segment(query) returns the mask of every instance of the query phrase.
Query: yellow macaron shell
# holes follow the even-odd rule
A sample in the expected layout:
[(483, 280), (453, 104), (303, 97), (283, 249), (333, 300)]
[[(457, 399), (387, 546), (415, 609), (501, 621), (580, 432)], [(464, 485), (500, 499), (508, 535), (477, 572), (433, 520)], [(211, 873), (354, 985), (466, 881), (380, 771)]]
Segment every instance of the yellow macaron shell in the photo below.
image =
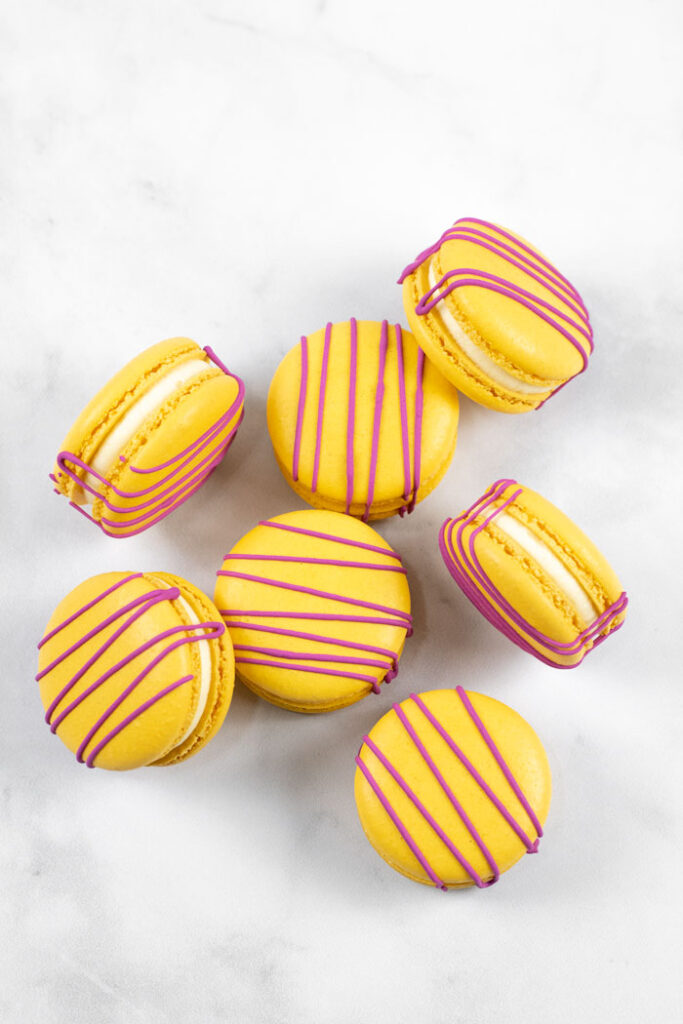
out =
[[(461, 231), (457, 238), (444, 240), (439, 249), (405, 278), (403, 285), (404, 304), (411, 329), (427, 354), (456, 386), (475, 400), (505, 412), (522, 412), (536, 407), (555, 389), (582, 370), (583, 358), (572, 342), (553, 326), (522, 303), (491, 288), (470, 284), (455, 288), (424, 315), (416, 314), (416, 306), (437, 282), (454, 270), (472, 271), (468, 276), (489, 275), (520, 289), (559, 311), (561, 318), (543, 307), (581, 347), (588, 351), (588, 341), (578, 327), (577, 303), (566, 292), (566, 286), (557, 272), (544, 264), (532, 266), (536, 276), (532, 276), (498, 253), (461, 235), (469, 230), (481, 233), (523, 266), (534, 260), (524, 245), (543, 260), (543, 255), (518, 235), (507, 236), (495, 225), (484, 226), (464, 219), (455, 225)], [(446, 309), (475, 348), (513, 378), (536, 389), (533, 394), (495, 380), (463, 351), (445, 323), (440, 311)]]
[[(184, 643), (171, 649), (176, 641), (201, 633), (192, 624), (221, 621), (210, 601), (184, 580), (165, 574), (136, 574), (116, 572), (99, 575), (80, 584), (58, 605), (47, 626), (39, 655), (40, 694), (46, 713), (60, 695), (50, 719), (63, 743), (76, 754), (88, 734), (94, 729), (81, 757), (86, 761), (97, 745), (138, 709), (168, 687), (187, 676), (191, 679), (171, 690), (130, 721), (104, 745), (93, 761), (96, 767), (125, 770), (155, 763), (170, 763), (190, 755), (210, 738), (224, 719), (234, 684), (234, 663), (228, 634), (202, 641), (209, 645), (212, 677), (205, 707), (190, 735), (186, 735), (199, 711), (202, 685), (202, 662), (198, 643)], [(117, 707), (111, 707), (158, 654), (169, 652), (146, 674)], [(179, 599), (164, 598), (164, 591), (179, 588)], [(113, 669), (100, 685), (92, 686)], [(73, 709), (57, 722), (72, 703)], [(78, 701), (91, 686), (93, 691)], [(119, 615), (130, 603), (131, 609)]]
[[(484, 883), (492, 879), (491, 867), (422, 753), (392, 707), (369, 732), (369, 738), (399, 774)], [(485, 844), (502, 875), (526, 853), (526, 846), (416, 703), (408, 698), (399, 705), (417, 736)], [(514, 710), (492, 698), (471, 691), (467, 695), (541, 825), (547, 818), (551, 797), (551, 774), (543, 745), (529, 724)], [(532, 843), (537, 837), (534, 825), (455, 690), (440, 690), (419, 694), (420, 699), (483, 778)], [(449, 888), (471, 886), (475, 882), (377, 756), (364, 741), (359, 756), (437, 877)], [(429, 885), (435, 884), (393, 821), (359, 766), (355, 774), (355, 796), (361, 824), (372, 846), (395, 870), (416, 881)]]
[[(106, 520), (107, 528), (121, 536), (138, 529), (147, 521), (158, 515), (159, 503), (167, 501), (175, 503), (200, 482), (208, 460), (237, 425), (242, 411), (241, 405), (235, 408), (234, 413), (207, 445), (190, 452), (173, 480), (167, 479), (172, 468), (164, 464), (174, 455), (188, 448), (211, 428), (236, 399), (238, 392), (238, 382), (207, 362), (207, 370), (179, 389), (149, 418), (121, 452), (123, 459), (117, 457), (106, 476), (110, 486), (100, 488), (102, 494), (117, 510), (110, 509), (98, 498), (93, 502), (92, 513), (96, 519)], [(135, 495), (128, 497), (115, 492), (112, 488)]]
[[(269, 389), (267, 412), (269, 430), (279, 467), (296, 493), (316, 507), (342, 512), (347, 510), (349, 461), (348, 442), (351, 368), (351, 322), (343, 322), (319, 330), (307, 338), (303, 415), (297, 467), (295, 449), (304, 367), (301, 344), (293, 347), (278, 366)], [(358, 320), (355, 404), (353, 415), (353, 488), (349, 514), (375, 520), (394, 514), (406, 506), (406, 457), (408, 465), (408, 492), (414, 486), (419, 349), (411, 333), (386, 325), (386, 348), (375, 473), (371, 505), (367, 511), (371, 478), (373, 431), (376, 413), (383, 325), (378, 322)], [(458, 420), (458, 393), (426, 359), (421, 366), (422, 409), (420, 430), (419, 485), (413, 501), (419, 502), (437, 485), (450, 463), (456, 444)], [(402, 352), (405, 395), (405, 421), (401, 420), (400, 345)], [(317, 484), (313, 490), (317, 446), (319, 451)], [(326, 333), (329, 347), (325, 375), (323, 373)], [(324, 396), (321, 420), (321, 390)]]
[[(187, 338), (178, 337), (168, 339), (151, 346), (136, 356), (117, 372), (91, 399), (73, 423), (61, 445), (60, 450), (72, 453), (85, 462), (89, 463), (107, 436), (136, 402), (156, 384), (170, 369), (184, 362), (204, 357), (203, 350), (193, 341)], [(55, 486), (68, 497), (79, 502), (83, 500), (83, 492), (72, 478), (63, 473), (57, 463), (53, 471), (56, 478)], [(83, 477), (85, 472), (77, 467), (73, 467), (76, 476)]]
[[(348, 516), (324, 510), (307, 510), (278, 516), (254, 528), (231, 549), (218, 576), (214, 602), (223, 615), (234, 643), (237, 675), (254, 692), (280, 707), (303, 712), (322, 712), (346, 706), (362, 698), (379, 686), (400, 655), (410, 623), (410, 596), (407, 581), (397, 554), (370, 526)], [(295, 590), (240, 577), (247, 575), (287, 584)]]
[[(502, 481), (495, 485), (496, 497), (485, 505), (477, 515), (458, 522), (450, 535), (449, 556), (517, 635), (556, 666), (571, 667), (578, 664), (597, 641), (593, 629), (598, 618), (618, 604), (596, 636), (607, 635), (624, 621), (626, 610), (625, 595), (616, 574), (592, 541), (559, 509), (536, 492), (513, 481)], [(505, 602), (523, 619), (523, 626), (507, 610)], [(482, 574), (495, 593), (491, 597), (478, 574)], [(471, 542), (479, 569), (471, 564)], [(543, 639), (534, 636), (525, 626), (542, 634)], [(588, 630), (592, 631), (578, 644), (578, 638)], [(459, 549), (457, 536), (467, 556)], [(569, 651), (554, 645), (569, 645)]]

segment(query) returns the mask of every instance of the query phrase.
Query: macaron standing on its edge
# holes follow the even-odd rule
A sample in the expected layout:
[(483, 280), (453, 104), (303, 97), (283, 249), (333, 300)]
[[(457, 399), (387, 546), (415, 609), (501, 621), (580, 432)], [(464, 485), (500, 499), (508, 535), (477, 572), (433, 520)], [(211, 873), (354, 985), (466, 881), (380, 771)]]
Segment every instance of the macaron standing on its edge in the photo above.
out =
[(115, 375), (82, 411), (64, 440), (51, 477), (58, 493), (64, 494), (73, 505), (111, 537), (132, 536), (154, 525), (186, 500), (199, 487), (222, 460), (235, 435), (243, 416), (244, 388), (242, 381), (228, 370), (210, 348), (203, 349), (187, 338), (173, 338), (146, 349)]
[(520, 237), (492, 223), (474, 218), (462, 218), (445, 231), (438, 241), (419, 255), (402, 273), (403, 300), (408, 322), (420, 347), (452, 384), (473, 400), (500, 412), (520, 413), (536, 409), (586, 367), (593, 348), (593, 334), (587, 310), (576, 288), (538, 251)]
[(187, 759), (204, 746), (218, 731), (230, 705), (234, 683), (234, 658), (229, 635), (212, 601), (190, 583), (172, 574), (110, 572), (85, 580), (60, 602), (49, 622), (39, 646), (39, 686), (47, 723), (79, 760), (90, 767), (124, 770), (149, 765), (168, 765)]
[(511, 480), (499, 480), (460, 517), (445, 520), (438, 540), (445, 565), (463, 592), (485, 617), (512, 641), (549, 666), (571, 669), (624, 623), (628, 600), (616, 575), (599, 550), (569, 518), (539, 494)]
[(356, 702), (395, 677), (405, 638), (411, 633), (410, 596), (405, 570), (398, 555), (370, 526), (343, 514), (320, 510), (290, 512), (259, 523), (230, 550), (218, 575), (214, 600), (228, 627), (234, 645), (237, 675), (251, 690), (268, 701), (289, 710), (312, 713), (330, 711)]
[(458, 688), (414, 694), (387, 712), (364, 738), (356, 760), (355, 796), (361, 824), (371, 845), (390, 866), (410, 879), (445, 890), (475, 886), (486, 889), (526, 853), (536, 853), (551, 800), (551, 777), (546, 755), (538, 736), (521, 716), (500, 701)]
[(331, 324), (300, 341), (281, 361), (270, 385), (267, 410), (269, 431), (277, 460), (285, 478), (298, 495), (315, 507), (351, 514), (366, 521), (409, 512), (436, 487), (449, 466), (456, 444), (459, 408), (457, 392), (427, 360), (412, 335), (397, 325), (352, 319), (348, 322)]

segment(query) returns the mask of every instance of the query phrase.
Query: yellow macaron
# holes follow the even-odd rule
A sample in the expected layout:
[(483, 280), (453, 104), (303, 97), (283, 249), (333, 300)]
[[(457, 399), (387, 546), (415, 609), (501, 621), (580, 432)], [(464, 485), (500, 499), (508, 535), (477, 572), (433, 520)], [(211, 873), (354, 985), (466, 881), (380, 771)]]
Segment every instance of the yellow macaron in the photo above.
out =
[(455, 222), (436, 243), (422, 253), (402, 272), (403, 300), (408, 322), (419, 345), (450, 382), (472, 399), (499, 412), (520, 413), (537, 408), (586, 367), (593, 348), (593, 334), (587, 310), (576, 288), (537, 250), (521, 237), (495, 224), (475, 218), (463, 218)]
[(497, 481), (480, 499), (458, 517), (444, 521), (439, 541), (444, 563), (463, 592), (491, 623), (521, 648), (547, 664), (559, 668), (572, 668), (623, 624), (628, 599), (613, 569), (593, 543), (566, 515), (537, 493), (508, 479)]
[(289, 710), (314, 713), (334, 710), (358, 701), (395, 677), (404, 641), (411, 631), (410, 592), (400, 557), (370, 526), (343, 514), (320, 510), (308, 510), (284, 514), (259, 523), (232, 548), (219, 571), (214, 600), (228, 627), (234, 645), (237, 675), (247, 686), (264, 699)]
[(410, 879), (442, 889), (490, 886), (526, 853), (536, 853), (551, 800), (551, 775), (546, 755), (538, 736), (520, 715), (498, 700), (458, 688), (414, 694), (387, 712), (364, 738), (356, 760), (355, 796), (361, 824), (372, 846), (390, 866)]
[(229, 636), (213, 603), (193, 585), (172, 574), (110, 572), (90, 578), (75, 588), (55, 609), (39, 646), (38, 680), (47, 723), (79, 760), (89, 766), (123, 771), (146, 765), (166, 765), (185, 760), (204, 746), (220, 728), (230, 704), (234, 683), (234, 657)]
[(111, 537), (128, 537), (147, 529), (175, 509), (197, 490), (226, 454), (243, 416), (244, 388), (242, 381), (228, 370), (210, 348), (203, 349), (187, 338), (173, 338), (152, 346), (133, 359), (104, 386), (80, 414), (63, 442), (51, 478), (58, 493), (65, 495), (73, 505)]
[(277, 368), (270, 387), (267, 408), (268, 427), (279, 467), (294, 491), (312, 506), (353, 515), (366, 521), (409, 512), (439, 483), (450, 463), (455, 448), (458, 423), (458, 393), (424, 357), (413, 336), (396, 325), (352, 319), (347, 322), (331, 324), (309, 336), (287, 354)]

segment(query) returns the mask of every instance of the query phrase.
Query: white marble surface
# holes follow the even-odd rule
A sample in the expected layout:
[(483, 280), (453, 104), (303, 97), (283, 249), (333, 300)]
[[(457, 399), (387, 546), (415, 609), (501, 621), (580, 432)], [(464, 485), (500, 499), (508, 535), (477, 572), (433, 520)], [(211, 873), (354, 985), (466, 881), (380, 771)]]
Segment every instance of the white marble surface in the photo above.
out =
[[(675, 2), (518, 3), (169, 0), (23, 0), (2, 5), (0, 51), (2, 137), (0, 263), (2, 284), (3, 670), (0, 1019), (14, 1024), (404, 1023), (441, 1024), (679, 1021), (681, 714), (680, 572), (682, 315), (681, 6)], [(445, 895), (407, 882), (383, 864), (360, 833), (352, 793), (353, 757), (363, 733), (388, 706), (389, 693), (328, 717), (301, 717), (277, 710), (239, 689), (223, 731), (205, 752), (179, 768), (118, 775), (84, 770), (45, 729), (35, 682), (35, 643), (56, 601), (85, 575), (116, 568), (176, 570), (210, 591), (219, 557), (258, 518), (301, 506), (277, 473), (265, 428), (264, 403), (270, 375), (286, 349), (330, 318), (402, 316), (396, 273), (455, 217), (468, 214), (501, 221), (544, 247), (583, 292), (597, 331), (591, 370), (536, 415), (503, 417), (463, 401), (459, 449), (446, 480), (409, 520), (383, 523), (380, 531), (405, 554), (416, 607), (416, 628), (390, 696), (461, 683), (509, 702), (530, 720), (547, 745), (554, 775), (554, 800), (542, 849), (487, 891)], [(212, 345), (247, 380), (247, 416), (231, 456), (199, 495), (152, 532), (122, 543), (106, 540), (51, 493), (46, 472), (69, 421), (96, 387), (139, 348), (180, 332)], [(457, 593), (437, 556), (436, 527), (504, 474), (523, 480), (565, 508), (604, 547), (632, 596), (628, 625), (574, 673), (555, 672), (522, 653), (493, 631)]]

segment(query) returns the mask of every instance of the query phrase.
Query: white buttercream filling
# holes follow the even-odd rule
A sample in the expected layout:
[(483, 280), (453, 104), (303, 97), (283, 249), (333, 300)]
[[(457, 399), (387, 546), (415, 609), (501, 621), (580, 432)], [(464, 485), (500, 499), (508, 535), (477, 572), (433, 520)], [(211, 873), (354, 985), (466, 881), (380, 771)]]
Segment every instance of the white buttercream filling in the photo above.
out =
[[(112, 465), (142, 426), (145, 420), (157, 411), (176, 389), (209, 368), (209, 363), (200, 359), (191, 359), (171, 369), (134, 403), (105, 438), (90, 461), (91, 467), (105, 478)], [(91, 474), (86, 474), (84, 481), (97, 491), (101, 485)], [(85, 490), (84, 495), (87, 503), (91, 504), (95, 497)]]
[(539, 564), (544, 571), (559, 588), (574, 607), (577, 613), (587, 626), (596, 621), (599, 613), (595, 608), (591, 599), (580, 583), (551, 549), (526, 526), (506, 512), (499, 512), (491, 522), (505, 533)]
[[(208, 640), (198, 640), (195, 645), (198, 649), (200, 660), (200, 689), (198, 701), (194, 716), (185, 733), (181, 736), (176, 745), (183, 743), (190, 735), (196, 727), (206, 707), (209, 694), (212, 674), (211, 653)], [(198, 626), (202, 621), (183, 597), (179, 596), (177, 600), (193, 624)]]
[[(445, 329), (458, 346), (479, 369), (496, 383), (510, 390), (525, 394), (535, 394), (544, 393), (550, 390), (551, 385), (540, 386), (532, 385), (520, 380), (507, 372), (478, 347), (467, 335), (449, 310), (443, 300), (439, 300), (435, 310)], [(430, 288), (434, 288), (438, 281), (431, 261), (428, 268), (428, 276)]]

